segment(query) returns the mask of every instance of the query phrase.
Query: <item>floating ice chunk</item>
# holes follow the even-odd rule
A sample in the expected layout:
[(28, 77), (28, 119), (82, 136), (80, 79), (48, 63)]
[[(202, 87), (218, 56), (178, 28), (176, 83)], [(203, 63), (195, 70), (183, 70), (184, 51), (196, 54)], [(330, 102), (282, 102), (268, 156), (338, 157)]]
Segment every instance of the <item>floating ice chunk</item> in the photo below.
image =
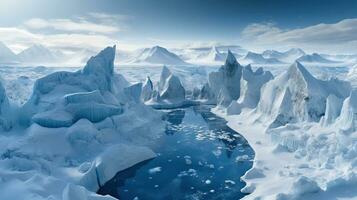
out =
[(151, 174), (155, 174), (161, 172), (162, 168), (160, 167), (157, 167), (149, 169), (149, 173)]
[(249, 156), (247, 155), (243, 155), (241, 156), (237, 156), (236, 158), (236, 162), (243, 162), (249, 160)]
[(225, 180), (225, 184), (235, 185), (236, 184), (235, 181), (231, 180)]

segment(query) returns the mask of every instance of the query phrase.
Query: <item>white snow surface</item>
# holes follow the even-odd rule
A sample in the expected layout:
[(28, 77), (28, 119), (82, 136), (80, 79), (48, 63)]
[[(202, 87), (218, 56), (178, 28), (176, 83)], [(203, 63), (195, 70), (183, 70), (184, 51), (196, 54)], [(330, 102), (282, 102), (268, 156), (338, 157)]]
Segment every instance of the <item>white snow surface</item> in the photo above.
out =
[(157, 155), (147, 146), (153, 145), (156, 139), (164, 130), (164, 124), (161, 119), (161, 114), (140, 102), (141, 83), (132, 85), (120, 75), (114, 72), (114, 66), (115, 46), (106, 48), (97, 55), (91, 58), (83, 69), (73, 72), (56, 72), (36, 80), (31, 96), (24, 105), (19, 105), (8, 99), (4, 87), (0, 83), (0, 155), (0, 199), (8, 199), (21, 200), (25, 199), (78, 200), (115, 199), (109, 196), (102, 196), (95, 194), (99, 187), (109, 180), (118, 172), (145, 160), (150, 159)]

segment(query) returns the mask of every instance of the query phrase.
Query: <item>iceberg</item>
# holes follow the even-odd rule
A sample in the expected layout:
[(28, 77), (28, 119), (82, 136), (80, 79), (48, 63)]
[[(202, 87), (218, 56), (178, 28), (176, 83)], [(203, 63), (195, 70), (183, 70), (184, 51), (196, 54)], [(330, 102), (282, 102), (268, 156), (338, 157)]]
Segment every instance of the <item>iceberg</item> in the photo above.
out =
[[(153, 144), (164, 131), (165, 126), (161, 114), (141, 102), (142, 87), (141, 83), (130, 85), (121, 75), (114, 73), (115, 46), (104, 49), (97, 56), (91, 57), (83, 69), (75, 72), (56, 72), (36, 80), (31, 97), (23, 106), (13, 108), (6, 95), (4, 88), (0, 82), (0, 125), (3, 129), (0, 133), (1, 138), (0, 149), (2, 156), (0, 160), (1, 188), (0, 199), (51, 199), (56, 200), (71, 199), (115, 199), (108, 196), (103, 196), (96, 194), (97, 190), (118, 172), (145, 160), (154, 158), (156, 154), (147, 146)], [(169, 93), (177, 82), (171, 75), (163, 87), (163, 94)]]
[(147, 77), (143, 85), (142, 86), (141, 100), (144, 102), (145, 102), (151, 99), (153, 94), (153, 90), (154, 90), (153, 84), (150, 78), (151, 77)]
[(150, 95), (150, 99), (145, 101), (146, 104), (152, 106), (156, 108), (170, 108), (182, 106), (194, 103), (193, 101), (186, 100), (186, 91), (182, 84), (180, 80), (176, 75), (172, 74), (170, 70), (165, 66), (164, 66), (161, 73), (160, 80), (158, 83), (157, 90), (152, 90), (152, 83), (149, 78), (145, 84), (146, 89), (142, 91), (141, 97), (145, 96), (147, 100)]
[[(224, 103), (223, 107), (224, 106), (228, 106), (231, 101), (229, 100), (237, 100), (240, 96), (240, 81), (242, 74), (242, 67), (237, 61), (231, 51), (229, 51), (224, 65), (220, 67), (218, 72), (213, 72), (209, 74), (208, 83), (210, 89), (215, 96), (217, 103)], [(221, 100), (226, 99), (223, 101)]]
[(307, 121), (319, 121), (325, 114), (327, 97), (332, 94), (339, 98), (343, 99), (347, 97), (351, 87), (349, 83), (333, 79), (325, 81), (317, 79), (310, 74), (299, 62), (296, 62), (290, 66), (288, 70), (271, 81), (267, 82), (262, 88), (261, 97), (256, 110), (262, 117), (266, 117), (264, 121), (270, 122), (271, 127), (276, 127), (284, 125), (290, 122)]
[(7, 97), (5, 89), (0, 80), (0, 127), (4, 130), (6, 131), (12, 128), (11, 115), (12, 115), (10, 112), (10, 106), (8, 97)]
[(273, 75), (268, 71), (264, 71), (261, 67), (259, 68), (255, 71), (254, 72), (249, 64), (248, 66), (242, 68), (242, 77), (240, 81), (240, 88), (241, 86), (240, 96), (238, 100), (236, 101), (232, 101), (230, 105), (227, 108), (227, 113), (230, 114), (238, 114), (240, 113), (242, 108), (249, 108), (251, 109), (256, 107), (260, 99), (261, 91), (262, 86), (269, 81), (273, 79)]

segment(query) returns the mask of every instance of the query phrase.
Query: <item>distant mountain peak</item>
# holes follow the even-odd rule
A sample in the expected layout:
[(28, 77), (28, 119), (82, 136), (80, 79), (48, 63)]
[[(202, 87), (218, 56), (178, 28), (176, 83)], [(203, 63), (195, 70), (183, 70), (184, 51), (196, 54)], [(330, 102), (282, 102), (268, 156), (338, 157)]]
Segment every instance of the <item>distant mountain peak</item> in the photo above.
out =
[(157, 64), (176, 65), (183, 65), (187, 64), (180, 57), (166, 49), (166, 48), (159, 46), (154, 46), (150, 48), (145, 48), (137, 57), (134, 61), (134, 63), (144, 63)]

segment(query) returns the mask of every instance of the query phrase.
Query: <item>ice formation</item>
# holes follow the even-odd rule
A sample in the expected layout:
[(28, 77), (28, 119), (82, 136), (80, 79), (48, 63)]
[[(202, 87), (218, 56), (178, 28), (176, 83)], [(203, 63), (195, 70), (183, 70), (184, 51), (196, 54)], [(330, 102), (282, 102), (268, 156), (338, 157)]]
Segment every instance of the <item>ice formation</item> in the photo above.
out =
[(140, 99), (142, 87), (141, 83), (130, 85), (121, 75), (114, 73), (114, 66), (115, 46), (106, 48), (96, 56), (90, 58), (83, 70), (72, 72), (56, 72), (39, 79), (35, 83), (31, 97), (23, 106), (13, 107), (7, 98), (4, 88), (0, 85), (0, 119), (2, 130), (0, 136), (1, 140), (0, 145), (0, 172), (1, 176), (0, 187), (0, 199), (64, 199), (68, 200), (107, 199), (115, 199), (109, 196), (101, 196), (96, 194), (97, 190), (118, 172), (145, 160), (153, 158), (156, 154), (147, 145), (153, 143), (160, 133), (164, 132), (164, 124), (159, 113), (141, 103)]
[(326, 102), (328, 95), (334, 95), (337, 97), (342, 99), (347, 97), (350, 90), (350, 85), (346, 82), (340, 81), (336, 79), (325, 81), (319, 80), (312, 76), (299, 62), (296, 62), (290, 66), (288, 70), (263, 86), (262, 89), (261, 99), (257, 107), (257, 111), (264, 118), (263, 121), (271, 122), (270, 126), (275, 127), (282, 126), (288, 123), (303, 121), (319, 121), (321, 117), (325, 114)]
[[(241, 190), (250, 194), (244, 199), (338, 199), (348, 193), (351, 197), (355, 197), (357, 193), (351, 190), (357, 181), (356, 158), (356, 141), (357, 92), (347, 82), (336, 79), (320, 80), (311, 75), (300, 63), (295, 62), (288, 70), (262, 85), (261, 96), (256, 106), (252, 105), (239, 106), (238, 101), (233, 101), (229, 108), (235, 110), (239, 110), (238, 115), (226, 115), (230, 113), (217, 109), (213, 111), (226, 118), (229, 126), (242, 134), (252, 146), (255, 152), (254, 166), (241, 178), (248, 184)], [(259, 90), (250, 90), (254, 92), (259, 94)], [(241, 82), (240, 86), (242, 91), (244, 86)]]
[(0, 125), (1, 129), (5, 131), (9, 130), (12, 126), (10, 108), (9, 100), (6, 94), (6, 92), (0, 80)]
[(150, 100), (152, 96), (154, 88), (153, 84), (150, 78), (151, 77), (147, 77), (143, 85), (142, 84), (142, 89), (141, 98), (143, 102)]
[(262, 68), (258, 68), (255, 72), (252, 69), (250, 65), (243, 67), (242, 73), (242, 77), (240, 83), (241, 90), (239, 99), (236, 101), (232, 101), (230, 105), (228, 106), (227, 110), (227, 114), (238, 114), (240, 113), (242, 108), (255, 108), (258, 103), (260, 99), (260, 92), (261, 88), (264, 84), (272, 79), (273, 79), (273, 75), (268, 71), (264, 71)]
[(205, 99), (209, 103), (215, 103), (223, 107), (228, 107), (227, 112), (231, 114), (236, 114), (240, 113), (241, 108), (246, 107), (252, 108), (256, 106), (260, 98), (260, 89), (262, 85), (273, 78), (272, 74), (270, 72), (266, 72), (261, 68), (257, 69), (254, 73), (250, 65), (244, 67), (239, 64), (234, 56), (229, 50), (228, 52), (225, 64), (220, 68), (218, 72), (211, 72), (209, 75), (208, 83), (203, 86), (198, 96), (199, 99)]
[[(242, 76), (242, 67), (237, 61), (231, 51), (229, 51), (224, 65), (220, 67), (218, 72), (213, 72), (209, 74), (208, 83), (209, 87), (211, 91), (215, 96), (217, 103), (226, 106), (228, 106), (231, 101), (239, 99), (240, 93), (240, 80)], [(206, 94), (202, 94), (202, 96), (207, 96)]]
[(172, 74), (170, 70), (165, 66), (163, 66), (161, 74), (160, 79), (157, 86), (157, 90), (154, 90), (150, 79), (147, 79), (144, 85), (145, 87), (142, 91), (141, 97), (145, 100), (146, 104), (153, 106), (157, 108), (170, 107), (177, 107), (182, 106), (187, 103), (190, 103), (186, 99), (186, 92), (180, 80), (176, 75)]

